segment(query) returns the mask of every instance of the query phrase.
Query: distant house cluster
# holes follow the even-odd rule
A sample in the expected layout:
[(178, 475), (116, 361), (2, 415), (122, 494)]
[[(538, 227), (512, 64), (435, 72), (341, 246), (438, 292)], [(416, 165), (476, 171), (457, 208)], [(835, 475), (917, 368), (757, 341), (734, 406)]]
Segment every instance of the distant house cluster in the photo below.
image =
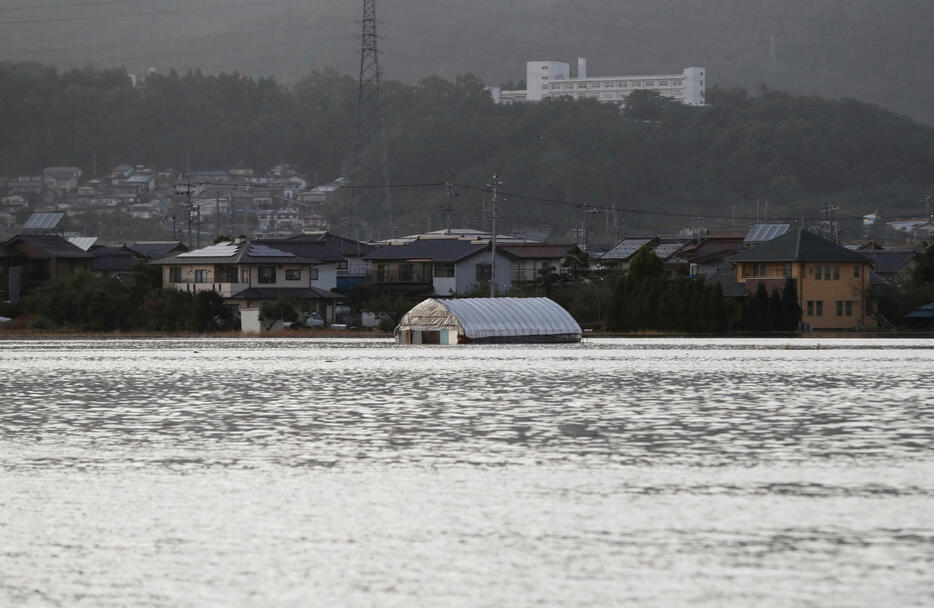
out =
[(215, 234), (247, 234), (270, 238), (285, 236), (306, 230), (327, 230), (330, 226), (326, 209), (337, 192), (347, 184), (343, 177), (321, 184), (314, 184), (287, 165), (280, 165), (259, 176), (249, 169), (237, 169), (181, 172), (173, 170), (162, 170), (142, 165), (120, 164), (103, 176), (86, 176), (79, 167), (47, 167), (38, 174), (0, 177), (0, 237), (13, 235), (31, 213), (62, 213), (71, 225), (86, 233), (98, 234), (110, 223), (125, 218), (147, 221), (163, 232), (173, 230), (177, 235), (190, 229)]

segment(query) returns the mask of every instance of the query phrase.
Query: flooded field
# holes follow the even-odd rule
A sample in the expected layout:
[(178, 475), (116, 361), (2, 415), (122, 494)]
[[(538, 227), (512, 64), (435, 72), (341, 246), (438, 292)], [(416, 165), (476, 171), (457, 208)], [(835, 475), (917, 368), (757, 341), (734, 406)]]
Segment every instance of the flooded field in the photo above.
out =
[(380, 340), (227, 340), (3, 341), (0, 351), (0, 605), (173, 606), (232, 605), (321, 606), (929, 606), (934, 600), (934, 340), (592, 340), (565, 346), (400, 347)]

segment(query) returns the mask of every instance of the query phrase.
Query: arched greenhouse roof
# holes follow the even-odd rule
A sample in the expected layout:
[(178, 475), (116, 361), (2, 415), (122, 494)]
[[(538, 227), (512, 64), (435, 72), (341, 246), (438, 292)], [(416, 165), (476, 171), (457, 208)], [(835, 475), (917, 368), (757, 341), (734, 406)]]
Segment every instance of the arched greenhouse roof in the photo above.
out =
[(566, 310), (549, 298), (463, 298), (459, 299), (427, 300), (416, 306), (401, 320), (400, 329), (404, 326), (409, 318), (420, 325), (425, 324), (427, 315), (447, 317), (447, 322), (438, 323), (439, 319), (428, 325), (448, 324), (452, 315), (468, 339), (520, 336), (581, 335), (582, 329)]

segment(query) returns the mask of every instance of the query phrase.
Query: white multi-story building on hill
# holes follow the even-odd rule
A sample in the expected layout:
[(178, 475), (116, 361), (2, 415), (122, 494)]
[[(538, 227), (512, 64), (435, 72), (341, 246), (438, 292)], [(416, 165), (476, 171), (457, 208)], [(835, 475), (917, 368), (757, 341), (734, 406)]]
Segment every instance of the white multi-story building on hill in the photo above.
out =
[(527, 63), (526, 90), (503, 90), (495, 86), (489, 89), (496, 103), (536, 102), (546, 98), (571, 97), (575, 99), (590, 98), (600, 101), (622, 105), (630, 93), (636, 90), (656, 91), (662, 96), (676, 100), (687, 105), (705, 105), (705, 67), (690, 67), (677, 74), (662, 74), (594, 77), (587, 75), (587, 62), (585, 58), (578, 58), (577, 77), (570, 77), (570, 67), (568, 63), (549, 61), (535, 61)]

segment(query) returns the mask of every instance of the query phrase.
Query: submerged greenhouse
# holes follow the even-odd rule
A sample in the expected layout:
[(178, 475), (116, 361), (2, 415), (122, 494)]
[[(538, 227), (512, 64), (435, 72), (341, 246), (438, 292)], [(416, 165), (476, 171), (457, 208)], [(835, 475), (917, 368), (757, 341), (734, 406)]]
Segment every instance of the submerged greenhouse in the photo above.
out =
[(396, 339), (399, 344), (524, 343), (552, 343), (577, 342), (581, 340), (582, 330), (578, 324), (564, 308), (548, 298), (464, 298), (460, 299), (427, 299), (417, 305), (402, 317), (395, 331)]

